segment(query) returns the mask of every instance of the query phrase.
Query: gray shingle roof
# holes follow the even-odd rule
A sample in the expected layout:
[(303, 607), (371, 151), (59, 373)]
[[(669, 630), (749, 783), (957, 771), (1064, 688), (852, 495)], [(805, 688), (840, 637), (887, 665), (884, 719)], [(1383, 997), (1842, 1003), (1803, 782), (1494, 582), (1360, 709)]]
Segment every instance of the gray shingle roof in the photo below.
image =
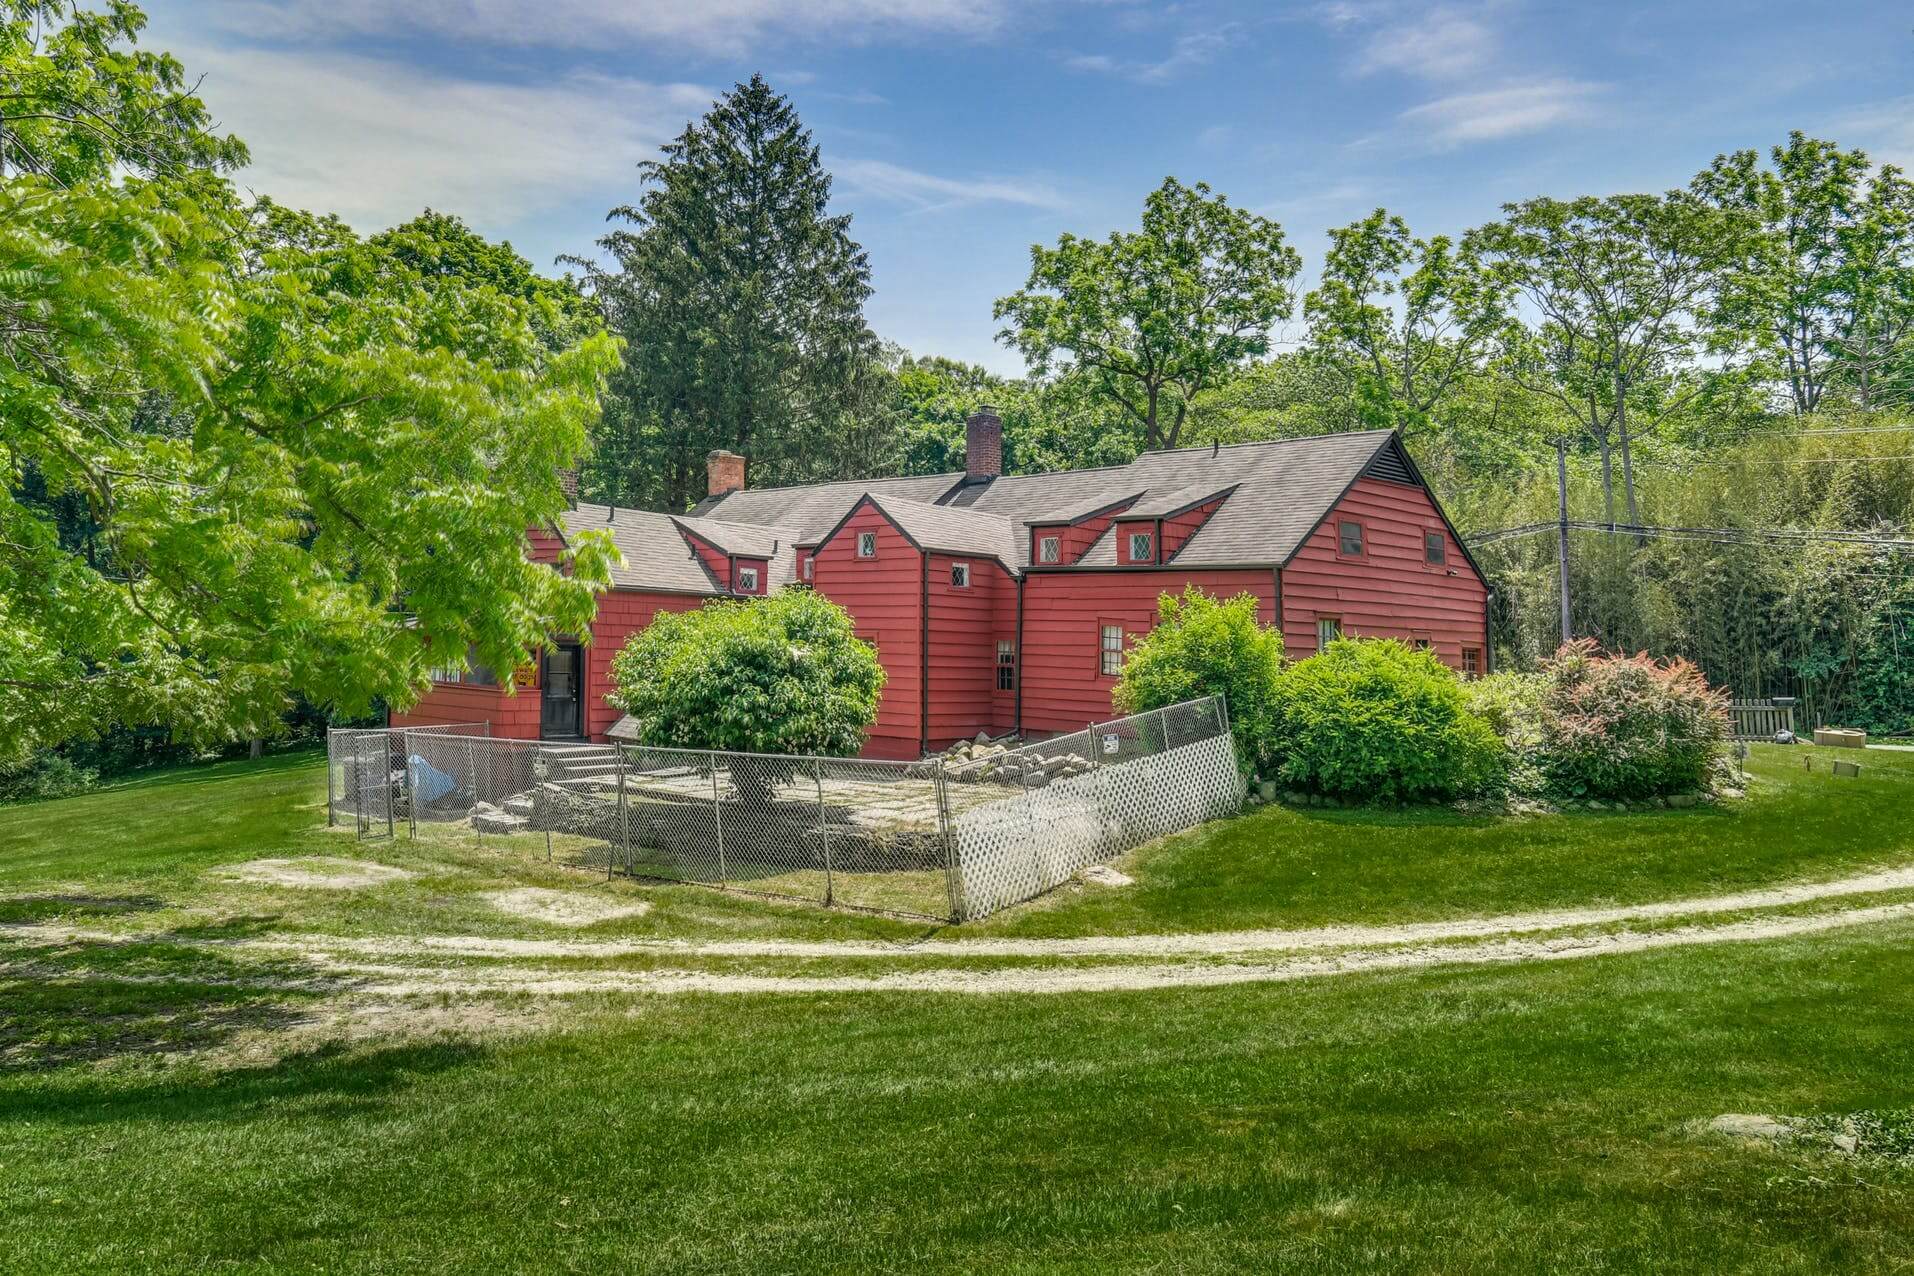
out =
[[(1069, 520), (1136, 497), (1131, 511), (1143, 517), (1163, 516), (1229, 491), (1219, 508), (1176, 554), (1177, 566), (1274, 566), (1285, 562), (1392, 437), (1386, 429), (1243, 444), (1144, 453), (1129, 465), (972, 481), (957, 473), (738, 491), (707, 500), (676, 520), (728, 552), (756, 556), (778, 547), (769, 575), (774, 587), (792, 580), (793, 545), (812, 545), (837, 526), (866, 494), (891, 518), (926, 549), (1000, 559), (1017, 571), (1029, 566), (1027, 522)], [(690, 553), (671, 517), (620, 509), (609, 523), (604, 506), (583, 506), (567, 515), (566, 527), (610, 527), (629, 561), (616, 582), (625, 587), (716, 592), (716, 583)], [(1116, 567), (1113, 537), (1105, 535), (1077, 566)]]

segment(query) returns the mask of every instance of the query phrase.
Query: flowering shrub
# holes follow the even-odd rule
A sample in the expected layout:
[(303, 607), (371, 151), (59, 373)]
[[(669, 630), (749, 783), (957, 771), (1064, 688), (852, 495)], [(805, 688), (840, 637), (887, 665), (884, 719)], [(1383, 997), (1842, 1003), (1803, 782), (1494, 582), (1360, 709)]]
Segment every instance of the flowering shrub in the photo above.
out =
[(1284, 781), (1328, 796), (1404, 800), (1446, 799), (1499, 789), (1506, 778), (1507, 751), (1489, 723), (1469, 713), (1460, 681), (1433, 654), (1394, 640), (1340, 640), (1286, 670), (1277, 687), (1274, 745)]
[(1729, 735), (1726, 695), (1709, 687), (1697, 668), (1684, 660), (1657, 662), (1646, 656), (1603, 656), (1594, 640), (1584, 639), (1565, 644), (1544, 667), (1540, 718), (1539, 763), (1550, 788), (1566, 797), (1633, 798), (1692, 792), (1705, 786)]

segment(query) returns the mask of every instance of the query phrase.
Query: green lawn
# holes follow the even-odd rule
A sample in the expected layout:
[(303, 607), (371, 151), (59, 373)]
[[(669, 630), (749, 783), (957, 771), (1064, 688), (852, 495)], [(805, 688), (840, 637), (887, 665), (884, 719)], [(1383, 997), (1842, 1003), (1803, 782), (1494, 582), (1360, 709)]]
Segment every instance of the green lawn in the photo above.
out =
[[(1899, 1162), (1737, 1144), (1692, 1128), (1720, 1112), (1811, 1114), (1914, 1107), (1914, 916), (1789, 938), (1565, 960), (1152, 991), (988, 996), (858, 990), (660, 995), (602, 987), (574, 995), (434, 990), (429, 980), (534, 970), (534, 958), (407, 950), (419, 934), (524, 941), (678, 939), (686, 947), (538, 958), (540, 973), (789, 972), (799, 963), (699, 947), (721, 939), (826, 941), (801, 968), (825, 973), (1058, 966), (1067, 959), (833, 954), (828, 940), (917, 940), (929, 928), (548, 868), (542, 846), (446, 836), (368, 845), (323, 829), (323, 772), (311, 758), (226, 765), (0, 815), (0, 1271), (720, 1270), (1889, 1272), (1914, 1269), (1914, 1168)], [(1487, 821), (1440, 813), (1269, 810), (1141, 851), (1125, 862), (1139, 884), (1121, 891), (1077, 890), (940, 937), (1076, 935), (1437, 919), (1564, 905), (1650, 901), (1914, 864), (1914, 756), (1868, 753), (1863, 780), (1838, 782), (1778, 750), (1762, 753), (1748, 800), (1704, 811)], [(240, 861), (314, 854), (378, 860), (415, 876), (359, 891), (306, 892), (222, 877)], [(648, 914), (569, 931), (498, 911), (488, 893), (527, 885), (652, 906)], [(390, 948), (360, 960), (299, 950), (320, 935)], [(396, 971), (427, 986), (400, 996), (374, 990)], [(1914, 888), (1858, 901), (1914, 904)]]

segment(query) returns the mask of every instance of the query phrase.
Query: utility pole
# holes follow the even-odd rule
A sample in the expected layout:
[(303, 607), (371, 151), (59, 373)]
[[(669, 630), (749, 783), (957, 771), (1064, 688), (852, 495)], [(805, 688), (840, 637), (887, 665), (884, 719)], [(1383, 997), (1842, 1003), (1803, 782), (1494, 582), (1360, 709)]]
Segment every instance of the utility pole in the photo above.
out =
[(1558, 522), (1557, 531), (1562, 643), (1568, 643), (1572, 635), (1569, 571), (1569, 534), (1566, 453), (1566, 442), (1558, 438), (1555, 442), (1557, 457), (1558, 489)]

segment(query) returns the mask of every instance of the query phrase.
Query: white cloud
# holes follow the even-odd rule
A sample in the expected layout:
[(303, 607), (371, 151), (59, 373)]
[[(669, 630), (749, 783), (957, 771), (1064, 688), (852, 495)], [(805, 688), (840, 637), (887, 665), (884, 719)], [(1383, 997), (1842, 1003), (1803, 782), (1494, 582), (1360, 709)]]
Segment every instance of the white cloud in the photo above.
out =
[(1844, 146), (1861, 146), (1875, 163), (1890, 163), (1905, 169), (1914, 168), (1914, 96), (1855, 108), (1839, 117), (1830, 128), (1817, 135), (1836, 137)]
[(883, 161), (865, 159), (832, 164), (832, 171), (839, 184), (856, 192), (905, 204), (925, 211), (981, 203), (1003, 203), (1058, 211), (1068, 206), (1064, 198), (1053, 187), (1041, 182), (995, 178), (968, 180), (946, 178)]
[(583, 191), (637, 182), (633, 166), (708, 107), (714, 95), (707, 88), (580, 74), (532, 85), (449, 78), (396, 62), (339, 54), (299, 55), (246, 49), (176, 48), (188, 65), (207, 72), (201, 91), (222, 127), (248, 141), (254, 163), (239, 175), (241, 185), (296, 206), (337, 213), (359, 228), (372, 229), (401, 221), (428, 205), (463, 214), (479, 226), (500, 227), (559, 206)]
[(739, 54), (770, 34), (827, 40), (929, 35), (986, 36), (999, 29), (1016, 10), (1015, 0), (213, 0), (220, 25), (254, 40), (428, 33), (463, 42), (562, 47), (609, 47), (647, 41), (724, 54)]
[(1357, 64), (1358, 72), (1398, 71), (1433, 80), (1454, 79), (1477, 72), (1493, 61), (1499, 43), (1494, 32), (1478, 18), (1455, 10), (1443, 8), (1431, 11), (1414, 20), (1379, 31), (1369, 41)]
[(1591, 118), (1595, 101), (1605, 86), (1589, 82), (1555, 78), (1448, 96), (1407, 110), (1398, 117), (1402, 130), (1437, 149), (1446, 149), (1471, 143), (1497, 140), (1541, 131)]
[(1065, 59), (1064, 65), (1069, 69), (1085, 72), (1120, 75), (1141, 83), (1152, 84), (1165, 83), (1184, 73), (1208, 62), (1227, 48), (1233, 27), (1227, 26), (1213, 30), (1189, 33), (1175, 39), (1166, 55), (1158, 60), (1124, 60), (1101, 54), (1074, 55)]

